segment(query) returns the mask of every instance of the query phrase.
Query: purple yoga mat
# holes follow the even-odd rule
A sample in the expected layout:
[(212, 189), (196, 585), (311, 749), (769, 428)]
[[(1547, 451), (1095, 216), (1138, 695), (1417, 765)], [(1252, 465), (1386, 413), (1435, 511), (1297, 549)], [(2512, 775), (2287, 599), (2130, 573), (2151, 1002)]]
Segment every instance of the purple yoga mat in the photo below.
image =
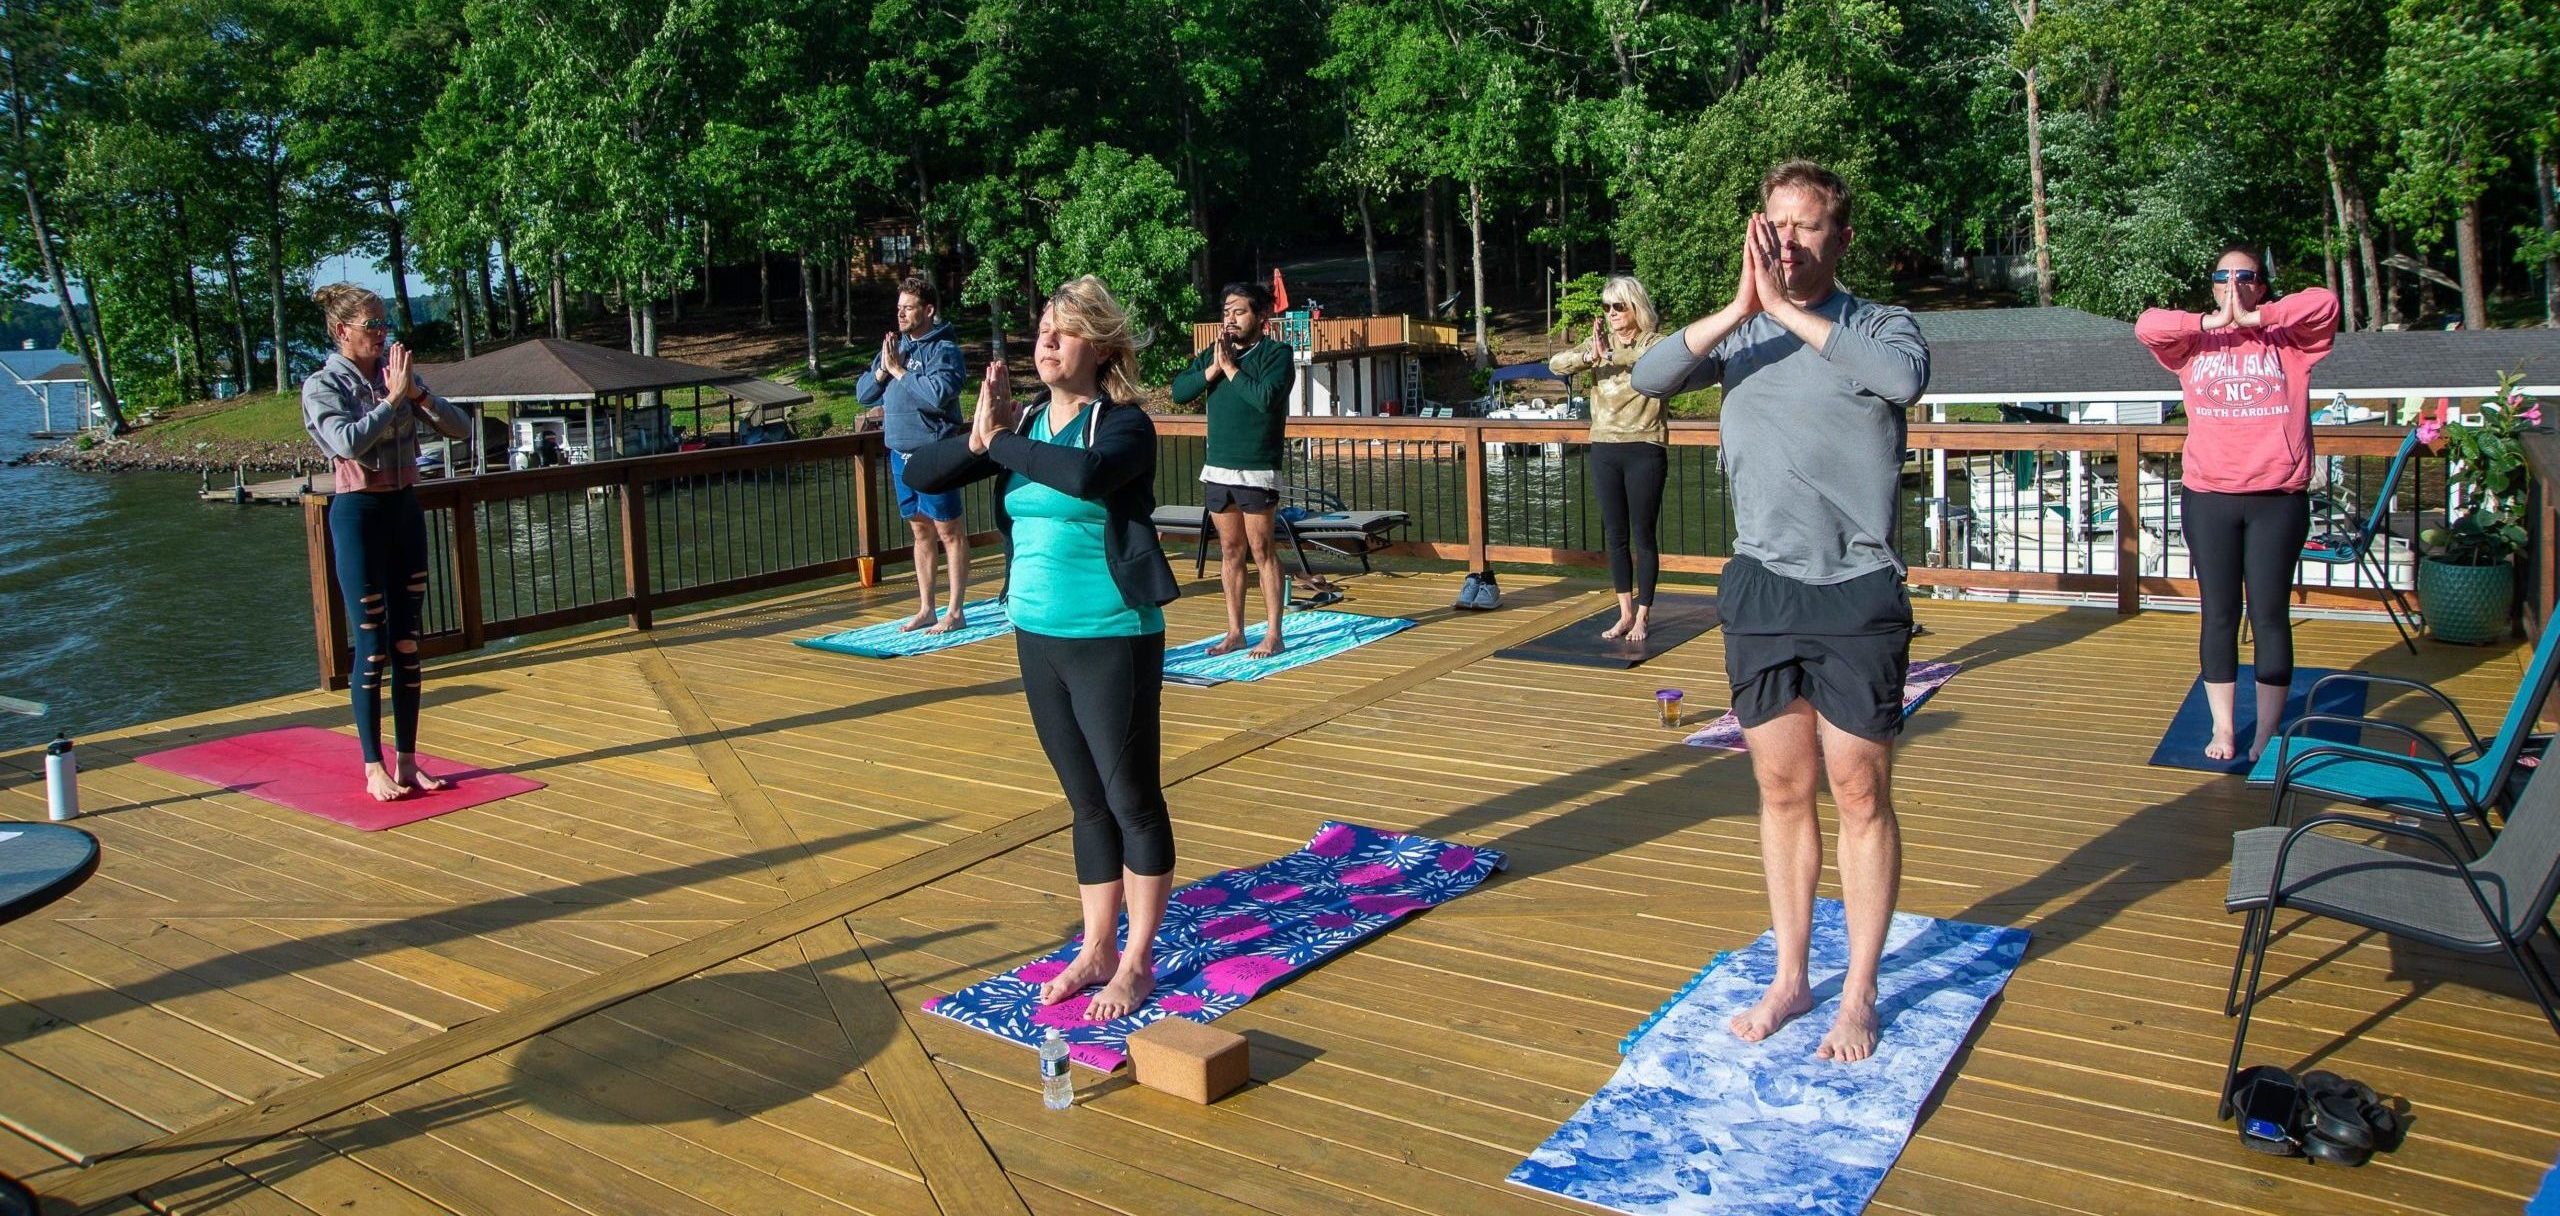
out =
[[(1957, 674), (1961, 665), (1952, 661), (1913, 662), (1908, 669), (1905, 682), (1903, 715), (1906, 719), (1940, 687)], [(1729, 711), (1712, 723), (1687, 737), (1685, 741), (1689, 746), (1714, 747), (1740, 751), (1747, 750), (1741, 725), (1736, 717)]]
[(1046, 1007), (1038, 1003), (1038, 987), (1072, 961), (1081, 938), (1008, 973), (923, 1002), (923, 1009), (1034, 1049), (1052, 1026), (1062, 1031), (1072, 1060), (1108, 1071), (1124, 1064), (1126, 1037), (1146, 1025), (1171, 1016), (1206, 1023), (1240, 1007), (1263, 991), (1413, 914), (1464, 894), (1506, 863), (1500, 852), (1328, 821), (1303, 849), (1251, 868), (1225, 871), (1174, 891), (1156, 942), (1156, 992), (1133, 1013), (1105, 1022), (1088, 1021), (1083, 1013), (1094, 989)]

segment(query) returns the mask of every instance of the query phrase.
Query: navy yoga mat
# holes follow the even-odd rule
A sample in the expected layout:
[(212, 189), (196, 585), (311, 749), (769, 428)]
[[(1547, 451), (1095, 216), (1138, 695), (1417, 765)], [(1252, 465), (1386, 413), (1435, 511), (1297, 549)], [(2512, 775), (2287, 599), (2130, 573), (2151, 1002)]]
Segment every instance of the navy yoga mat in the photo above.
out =
[[(2245, 752), (2255, 729), (2255, 686), (2252, 666), (2238, 667), (2235, 703), (2235, 734), (2239, 753), (2228, 761), (2211, 761), (2203, 753), (2211, 737), (2211, 715), (2200, 676), (2190, 689), (2149, 761), (2151, 765), (2244, 775), (2251, 767)], [(2361, 716), (2367, 704), (2367, 686), (2357, 682), (2340, 682), (2323, 691), (2320, 705), (2310, 711), (2324, 715)], [(2284, 713), (2285, 724), (2303, 715), (2312, 685), (2321, 677), (2334, 673), (2328, 669), (2295, 668)], [(2314, 726), (2316, 737), (2352, 743), (2356, 732), (2342, 727)]]

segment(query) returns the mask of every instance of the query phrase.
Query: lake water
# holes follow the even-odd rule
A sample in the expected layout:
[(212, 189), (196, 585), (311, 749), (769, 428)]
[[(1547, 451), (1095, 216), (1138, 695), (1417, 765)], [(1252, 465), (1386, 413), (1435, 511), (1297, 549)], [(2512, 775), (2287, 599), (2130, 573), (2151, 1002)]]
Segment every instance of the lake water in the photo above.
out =
[[(42, 719), (0, 714), (0, 751), (40, 743), (61, 730), (73, 736), (311, 688), (316, 672), (300, 511), (296, 509), (203, 504), (196, 500), (197, 476), (171, 473), (86, 474), (42, 465), (0, 468), (0, 695), (46, 702), (52, 712)], [(41, 423), (40, 402), (13, 382), (0, 376), (0, 463), (40, 445), (27, 436)], [(69, 412), (56, 404), (55, 424), (65, 425)]]

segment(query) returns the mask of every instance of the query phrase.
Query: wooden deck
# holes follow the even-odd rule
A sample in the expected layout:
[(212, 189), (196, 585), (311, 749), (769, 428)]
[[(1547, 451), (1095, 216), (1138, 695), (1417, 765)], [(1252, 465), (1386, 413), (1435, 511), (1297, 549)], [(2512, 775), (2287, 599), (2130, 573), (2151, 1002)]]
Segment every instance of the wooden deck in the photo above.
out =
[[(428, 688), (428, 750), (537, 777), (548, 789), (385, 833), (362, 834), (129, 763), (145, 750), (258, 726), (342, 723), (339, 696), (304, 694), (83, 741), (85, 803), (107, 859), (78, 895), (0, 930), (0, 1172), (27, 1177), (62, 1210), (288, 1213), (1467, 1213), (1587, 1210), (1509, 1187), (1502, 1176), (1612, 1073), (1615, 1041), (1711, 954), (1764, 928), (1747, 760), (1688, 747), (1651, 722), (1654, 687), (1684, 685), (1699, 709), (1722, 700), (1714, 634), (1634, 673), (1491, 660), (1493, 650), (1601, 605), (1590, 585), (1511, 578), (1503, 612), (1453, 616), (1451, 575), (1357, 577), (1348, 608), (1415, 616), (1423, 627), (1266, 683), (1167, 691), (1167, 769), (1186, 879), (1288, 851), (1333, 817), (1501, 847), (1515, 865), (1487, 889), (1394, 929), (1227, 1019), (1254, 1040), (1257, 1085), (1205, 1109), (1079, 1070), (1080, 1106), (1045, 1112), (1030, 1053), (915, 1010), (919, 1002), (1060, 941), (1073, 923), (1063, 809), (1022, 710), (1008, 644), (883, 663), (790, 648), (787, 640), (892, 614), (906, 591), (829, 590), (668, 625), (439, 664)], [(2193, 618), (1922, 601), (1918, 654), (1967, 664), (1914, 721), (1899, 770), (1909, 909), (2031, 926), (2034, 947), (1877, 1198), (1884, 1212), (2515, 1212), (2560, 1148), (2560, 1047), (2510, 973), (2310, 921), (2277, 942), (2255, 1056), (2340, 1070), (2410, 1099), (2419, 1116), (2407, 1147), (2356, 1172), (2251, 1156), (2211, 1114), (2229, 1027), (2218, 1005), (2238, 922), (2219, 910), (2230, 830), (2263, 822), (2264, 800), (2232, 780), (2143, 764), (2192, 675)], [(2409, 660), (2385, 625), (2309, 621), (2299, 631), (2302, 663), (2424, 675), (2493, 720), (2518, 678), (2518, 652), (2434, 647)], [(0, 756), (0, 819), (42, 817), (39, 757)], [(1176, 637), (1212, 631), (1214, 593), (1173, 606)]]

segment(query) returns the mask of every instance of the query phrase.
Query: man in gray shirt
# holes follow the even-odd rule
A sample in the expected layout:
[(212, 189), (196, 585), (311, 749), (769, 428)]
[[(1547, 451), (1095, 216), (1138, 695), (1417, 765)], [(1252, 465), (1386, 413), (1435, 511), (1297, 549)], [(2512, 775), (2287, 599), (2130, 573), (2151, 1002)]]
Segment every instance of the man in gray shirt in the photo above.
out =
[(1810, 162), (1792, 160), (1773, 169), (1762, 184), (1763, 211), (1750, 220), (1734, 301), (1653, 347), (1632, 370), (1636, 391), (1664, 398), (1712, 383), (1722, 385), (1721, 456), (1736, 514), (1735, 552), (1718, 582), (1727, 671), (1761, 795), (1760, 831), (1779, 959), (1777, 976), (1760, 1003), (1730, 1021), (1736, 1036), (1755, 1043), (1814, 1007), (1806, 957), (1823, 850), (1814, 797), (1826, 772), (1840, 813), (1840, 860), (1850, 948), (1838, 1013), (1815, 1054), (1844, 1063), (1866, 1059), (1875, 1049), (1877, 972), (1898, 889), (1901, 845), (1891, 800), (1892, 742), (1900, 728), (1912, 617), (1897, 541), (1906, 409), (1926, 387), (1930, 352), (1908, 311), (1859, 299), (1836, 285), (1836, 268), (1852, 237), (1850, 192), (1842, 178)]

